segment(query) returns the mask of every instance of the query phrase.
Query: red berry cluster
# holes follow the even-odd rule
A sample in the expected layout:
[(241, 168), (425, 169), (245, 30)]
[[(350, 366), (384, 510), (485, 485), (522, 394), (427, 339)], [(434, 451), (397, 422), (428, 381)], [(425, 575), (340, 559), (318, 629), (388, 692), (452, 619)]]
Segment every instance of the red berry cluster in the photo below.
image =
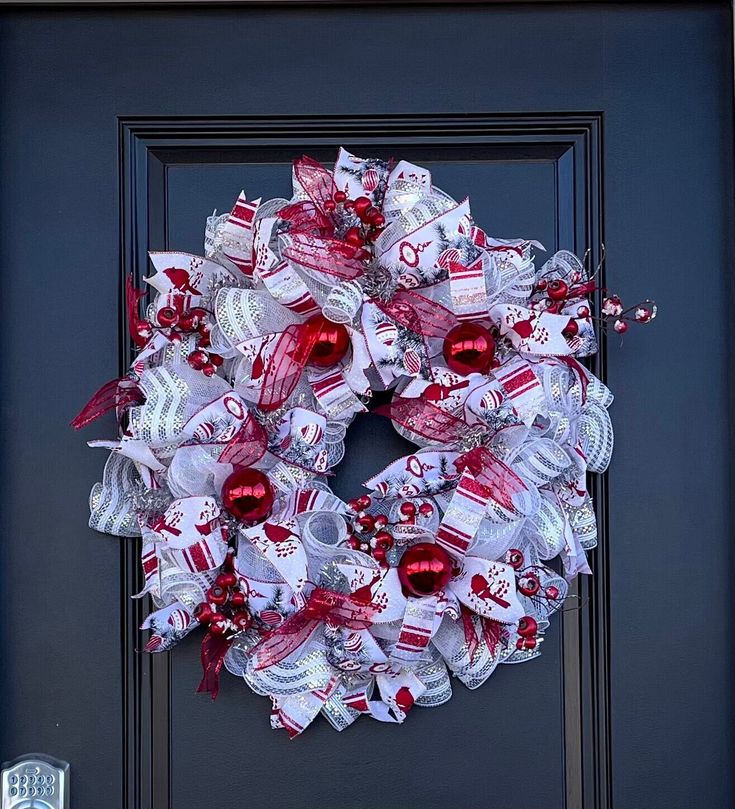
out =
[(517, 650), (532, 650), (536, 648), (538, 642), (537, 637), (538, 625), (536, 619), (528, 615), (521, 618), (518, 625), (517, 630), (519, 637), (516, 643)]
[[(364, 495), (356, 499), (350, 500), (347, 505), (350, 513), (357, 516), (348, 525), (352, 534), (347, 541), (348, 546), (354, 550), (359, 550), (370, 555), (382, 564), (386, 563), (387, 552), (394, 546), (394, 538), (387, 529), (396, 523), (390, 523), (388, 517), (382, 514), (374, 515), (368, 514), (367, 510), (373, 504), (370, 495)], [(412, 501), (404, 501), (400, 507), (400, 522), (408, 524), (415, 524), (417, 513), (427, 517), (433, 513), (434, 507), (428, 502), (421, 503), (418, 507)]]
[[(506, 553), (506, 561), (516, 572), (517, 589), (523, 595), (529, 597), (537, 596), (541, 589), (541, 583), (538, 575), (532, 569), (524, 568), (525, 562), (525, 557), (521, 550), (513, 548)], [(555, 601), (559, 595), (558, 587), (551, 585), (544, 590), (544, 596), (549, 600)]]
[(196, 370), (202, 371), (205, 375), (210, 377), (214, 375), (223, 362), (223, 357), (205, 350), (210, 344), (210, 328), (207, 322), (209, 312), (201, 307), (195, 307), (184, 309), (184, 298), (174, 300), (174, 305), (162, 307), (157, 313), (156, 317), (159, 327), (168, 330), (169, 339), (176, 341), (180, 340), (183, 334), (197, 334), (197, 347), (187, 355), (187, 363)]
[[(539, 279), (534, 288), (535, 292), (546, 294), (544, 311), (552, 313), (558, 313), (567, 301), (586, 297), (596, 290), (594, 281), (581, 283), (581, 276), (579, 272), (573, 272), (570, 277), (570, 283), (560, 277), (550, 280), (543, 278)], [(575, 318), (570, 318), (562, 331), (563, 335), (568, 338), (576, 336), (579, 331), (579, 324)], [(578, 318), (586, 318), (590, 316), (590, 308), (585, 305), (580, 305), (576, 313)]]
[(354, 550), (358, 550), (373, 556), (379, 563), (385, 564), (387, 552), (394, 546), (393, 536), (386, 529), (389, 523), (388, 518), (382, 514), (374, 515), (368, 514), (366, 510), (373, 504), (370, 495), (364, 495), (356, 499), (350, 500), (347, 505), (349, 512), (357, 516), (347, 525), (352, 534), (347, 541), (347, 546)]
[(369, 252), (366, 248), (367, 243), (374, 241), (382, 231), (386, 223), (385, 217), (369, 198), (364, 196), (358, 197), (354, 200), (350, 199), (344, 191), (336, 191), (331, 199), (325, 202), (324, 207), (328, 212), (333, 212), (340, 208), (345, 212), (357, 217), (360, 224), (349, 227), (343, 237), (345, 242), (358, 249), (362, 258), (369, 258)]
[(194, 617), (201, 623), (208, 626), (209, 631), (213, 634), (222, 635), (228, 632), (235, 633), (246, 630), (252, 625), (253, 619), (251, 613), (246, 609), (247, 595), (240, 589), (237, 576), (231, 571), (226, 571), (219, 574), (207, 592), (206, 601), (202, 602), (195, 608)]

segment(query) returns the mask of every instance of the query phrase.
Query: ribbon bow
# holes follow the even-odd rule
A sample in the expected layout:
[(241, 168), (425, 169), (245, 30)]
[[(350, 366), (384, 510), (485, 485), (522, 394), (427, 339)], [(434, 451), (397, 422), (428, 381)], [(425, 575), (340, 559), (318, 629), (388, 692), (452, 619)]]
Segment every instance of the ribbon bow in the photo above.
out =
[(322, 622), (350, 629), (354, 631), (369, 628), (376, 608), (362, 595), (344, 594), (316, 586), (309, 596), (305, 605), (290, 617), (280, 626), (266, 634), (251, 652), (256, 659), (255, 670), (260, 670), (279, 663), (303, 645), (307, 643)]

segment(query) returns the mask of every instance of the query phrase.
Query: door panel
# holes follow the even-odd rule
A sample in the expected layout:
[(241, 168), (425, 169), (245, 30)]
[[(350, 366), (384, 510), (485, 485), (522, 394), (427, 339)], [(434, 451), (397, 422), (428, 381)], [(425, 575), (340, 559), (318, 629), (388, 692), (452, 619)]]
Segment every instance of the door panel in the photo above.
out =
[[(725, 2), (672, 6), (574, 4), (150, 10), (4, 11), (0, 20), (0, 174), (5, 374), (2, 432), (4, 540), (0, 543), (2, 758), (37, 749), (71, 761), (74, 807), (121, 806), (147, 809), (401, 807), (725, 809), (735, 802), (730, 770), (733, 678), (724, 617), (730, 613), (729, 497), (732, 209), (730, 13)], [(457, 198), (469, 193), (475, 218), (493, 235), (538, 237), (549, 249), (606, 250), (606, 283), (633, 301), (652, 294), (662, 307), (658, 321), (645, 332), (609, 342), (598, 363), (614, 392), (617, 450), (611, 471), (596, 486), (602, 545), (591, 560), (595, 574), (550, 633), (540, 661), (502, 669), (475, 693), (458, 684), (449, 705), (414, 712), (401, 728), (363, 721), (339, 735), (320, 722), (293, 743), (267, 727), (268, 703), (227, 675), (216, 703), (194, 693), (199, 673), (197, 638), (191, 637), (168, 657), (141, 655), (138, 625), (146, 607), (128, 598), (138, 585), (134, 543), (97, 535), (86, 528), (87, 490), (100, 475), (103, 456), (84, 448), (83, 438), (112, 435), (109, 420), (79, 437), (66, 424), (90, 392), (117, 373), (130, 351), (119, 323), (123, 273), (145, 274), (147, 249), (201, 250), (203, 220), (214, 207), (225, 211), (241, 188), (258, 196), (288, 195), (288, 162), (304, 152), (332, 161), (338, 143), (358, 153), (405, 157), (430, 166), (438, 185)], [(352, 494), (366, 475), (403, 451), (385, 422), (368, 415), (357, 420), (334, 488)]]

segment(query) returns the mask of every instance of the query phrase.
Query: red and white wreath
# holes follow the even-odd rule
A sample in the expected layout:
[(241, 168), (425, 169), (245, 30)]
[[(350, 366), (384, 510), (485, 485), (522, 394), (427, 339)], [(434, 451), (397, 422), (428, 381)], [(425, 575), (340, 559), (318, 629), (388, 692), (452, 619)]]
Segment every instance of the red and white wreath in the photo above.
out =
[[(594, 273), (572, 253), (562, 249), (536, 269), (533, 240), (492, 238), (473, 222), (468, 200), (458, 203), (433, 185), (429, 171), (410, 163), (359, 158), (341, 149), (332, 172), (307, 156), (294, 162), (292, 199), (248, 200), (243, 192), (230, 213), (207, 219), (204, 256), (172, 252), (151, 253), (153, 300), (141, 311), (144, 294), (128, 282), (129, 332), (139, 351), (127, 375), (102, 387), (73, 422), (79, 428), (114, 408), (120, 427), (118, 440), (89, 442), (110, 450), (102, 481), (91, 490), (91, 526), (101, 532), (142, 539), (143, 590), (156, 606), (142, 627), (151, 631), (146, 649), (164, 652), (195, 629), (203, 630), (201, 690), (216, 695), (222, 665), (272, 702), (271, 725), (297, 736), (321, 713), (339, 731), (363, 714), (400, 724), (414, 705), (437, 706), (451, 698), (453, 675), (469, 688), (481, 686), (500, 663), (524, 662), (538, 655), (551, 615), (563, 605), (570, 579), (590, 571), (585, 553), (597, 543), (596, 517), (586, 483), (588, 473), (605, 471), (612, 452), (611, 391), (579, 361), (597, 351), (595, 320), (624, 334), (630, 322), (649, 322), (657, 311), (649, 301), (625, 309), (617, 296), (604, 296), (598, 317), (593, 316)], [(329, 475), (343, 455), (347, 429), (375, 391), (391, 391), (390, 403), (378, 408), (417, 449), (364, 482), (367, 492), (346, 503), (330, 492)]]

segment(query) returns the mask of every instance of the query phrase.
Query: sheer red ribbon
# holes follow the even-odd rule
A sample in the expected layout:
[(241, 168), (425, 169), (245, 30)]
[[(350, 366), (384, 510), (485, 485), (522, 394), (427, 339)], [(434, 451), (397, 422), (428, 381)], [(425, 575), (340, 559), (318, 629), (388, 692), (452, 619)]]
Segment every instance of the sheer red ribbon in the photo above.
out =
[(375, 299), (371, 301), (389, 317), (406, 328), (425, 337), (444, 338), (449, 330), (458, 324), (457, 318), (450, 310), (412, 290), (397, 290), (389, 302), (385, 302)]
[(111, 410), (116, 408), (120, 410), (134, 404), (141, 404), (145, 399), (143, 393), (136, 382), (128, 377), (121, 377), (108, 382), (95, 393), (76, 417), (70, 423), (76, 429), (81, 429)]
[(134, 287), (132, 275), (128, 275), (126, 282), (126, 304), (129, 332), (132, 339), (138, 348), (142, 348), (147, 344), (148, 340), (141, 333), (140, 327), (145, 321), (139, 315), (139, 303), (146, 294), (146, 290), (139, 290)]
[(262, 458), (267, 448), (267, 434), (265, 428), (250, 414), (244, 424), (238, 432), (227, 444), (219, 456), (218, 462), (231, 464), (235, 466), (250, 466)]
[(408, 398), (396, 397), (391, 403), (377, 407), (372, 412), (390, 418), (414, 434), (430, 439), (436, 444), (456, 444), (468, 430), (468, 426), (465, 421), (445, 411), (433, 404), (421, 398)]
[(588, 376), (586, 370), (576, 358), (568, 356), (559, 356), (557, 359), (568, 366), (576, 374), (579, 379), (582, 393), (582, 403), (586, 402), (587, 396), (587, 390), (589, 382)]
[(282, 249), (283, 256), (306, 270), (319, 274), (327, 275), (339, 280), (351, 280), (362, 274), (365, 268), (362, 258), (364, 248), (354, 246), (338, 239), (315, 236), (305, 232), (289, 232), (287, 242)]
[(280, 334), (270, 355), (266, 360), (258, 405), (261, 410), (269, 411), (274, 410), (286, 401), (296, 387), (318, 337), (318, 332), (304, 324), (291, 324)]
[(226, 637), (222, 635), (216, 635), (208, 631), (203, 640), (201, 646), (200, 656), (203, 672), (203, 676), (196, 693), (210, 693), (213, 700), (216, 699), (219, 689), (219, 680), (225, 657), (233, 641), (234, 636)]
[(490, 491), (492, 499), (508, 512), (513, 513), (517, 511), (514, 500), (514, 496), (527, 491), (527, 487), (523, 481), (517, 474), (485, 447), (477, 447), (465, 453), (454, 461), (455, 466), (461, 472), (467, 469), (478, 482), (487, 487)]
[[(478, 616), (480, 624), (482, 635), (490, 654), (494, 656), (499, 644), (507, 644), (509, 636), (507, 628), (501, 623), (482, 616)], [(460, 610), (465, 638), (468, 648), (468, 653), (471, 665), (473, 663), (480, 646), (480, 639), (477, 633), (473, 619), (473, 614), (469, 608), (462, 604)]]
[(268, 633), (252, 650), (257, 659), (256, 670), (267, 668), (280, 662), (306, 643), (322, 622), (354, 630), (361, 630), (370, 627), (375, 609), (371, 602), (360, 596), (353, 594), (343, 594), (317, 587), (311, 593), (305, 606), (287, 619), (282, 625)]

